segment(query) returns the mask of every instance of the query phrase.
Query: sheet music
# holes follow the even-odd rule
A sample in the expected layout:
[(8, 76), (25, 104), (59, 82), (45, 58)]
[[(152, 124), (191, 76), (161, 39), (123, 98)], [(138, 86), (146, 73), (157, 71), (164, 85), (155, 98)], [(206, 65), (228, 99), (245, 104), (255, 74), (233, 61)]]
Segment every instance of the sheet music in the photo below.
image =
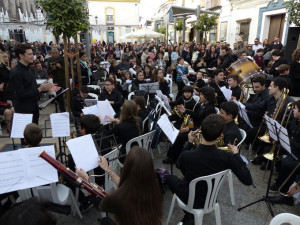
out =
[(50, 115), (50, 119), (52, 131), (52, 137), (66, 137), (70, 136), (70, 119), (68, 111), (63, 113), (54, 113)]
[(156, 93), (156, 90), (159, 90), (159, 83), (157, 82), (153, 83), (149, 83), (139, 84), (139, 90), (146, 91), (144, 92), (151, 93)]
[(282, 126), (280, 126), (279, 131), (280, 129), (279, 134), (279, 139), (281, 146), (290, 154), (294, 156), (292, 157), (295, 157), (292, 153), (290, 145), (290, 143), (287, 129)]
[(24, 138), (24, 132), (26, 125), (32, 123), (33, 114), (26, 114), (14, 113), (13, 118), (12, 128), (10, 137), (13, 138)]
[(115, 112), (108, 100), (104, 100), (106, 101), (98, 101), (97, 106), (98, 106), (99, 114), (100, 118), (101, 116), (102, 124), (105, 125), (109, 123), (107, 119), (105, 117), (107, 116), (114, 117), (116, 113)]
[(87, 107), (94, 106), (92, 105), (97, 105), (97, 99), (85, 99), (84, 101)]
[(54, 145), (50, 146), (47, 146), (31, 148), (26, 148), (13, 151), (5, 152), (0, 153), (0, 194), (30, 188), (52, 183), (58, 181), (58, 175), (56, 169), (48, 163), (42, 159), (37, 156), (44, 150), (50, 155), (55, 158), (55, 154)]
[(235, 104), (236, 103), (238, 105), (239, 109), (239, 114), (250, 127), (253, 128), (253, 127), (250, 121), (245, 108), (246, 108), (242, 103), (236, 100), (233, 100)]
[(165, 114), (163, 114), (157, 122), (157, 123), (168, 138), (171, 142), (173, 145), (179, 133), (179, 129), (178, 131), (169, 120), (167, 115)]
[(229, 102), (231, 98), (232, 94), (232, 90), (226, 88), (226, 86), (221, 87), (220, 89), (227, 100)]
[(66, 143), (71, 153), (77, 168), (81, 168), (87, 172), (97, 167), (98, 165), (98, 161), (99, 159), (97, 150), (93, 139), (91, 135), (91, 134), (83, 136), (73, 139), (68, 140)]
[(159, 105), (160, 103), (170, 117), (172, 114), (171, 113), (171, 109), (169, 103), (167, 107), (167, 105), (165, 105), (165, 103), (160, 97), (156, 95), (155, 98), (159, 101)]
[[(271, 118), (266, 114), (265, 113), (265, 117), (264, 115), (266, 121), (267, 127), (269, 131), (270, 138), (275, 141), (278, 141), (278, 138), (277, 137), (275, 123), (278, 121), (276, 121)], [(276, 124), (277, 127), (277, 124), (280, 126), (278, 123)]]
[[(91, 114), (97, 116), (101, 115), (100, 114), (99, 110), (98, 105), (93, 105), (93, 106), (83, 108), (82, 111), (84, 115)], [(96, 103), (98, 104), (98, 102)]]

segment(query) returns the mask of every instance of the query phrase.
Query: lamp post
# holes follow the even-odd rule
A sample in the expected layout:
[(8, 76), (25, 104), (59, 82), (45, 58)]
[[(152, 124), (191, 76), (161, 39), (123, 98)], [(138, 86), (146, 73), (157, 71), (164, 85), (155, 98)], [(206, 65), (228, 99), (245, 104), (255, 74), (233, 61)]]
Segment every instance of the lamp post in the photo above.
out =
[(98, 19), (98, 16), (96, 14), (95, 18), (95, 22), (97, 26)]

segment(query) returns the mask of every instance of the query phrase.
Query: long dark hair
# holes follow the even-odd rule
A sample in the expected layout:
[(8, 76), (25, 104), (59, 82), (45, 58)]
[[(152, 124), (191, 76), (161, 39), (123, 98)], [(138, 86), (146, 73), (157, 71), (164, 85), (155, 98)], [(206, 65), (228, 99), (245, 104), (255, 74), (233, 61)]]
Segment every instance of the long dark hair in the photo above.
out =
[(138, 116), (137, 107), (136, 103), (132, 100), (126, 100), (122, 106), (120, 117), (120, 123), (121, 123), (127, 120), (131, 120), (135, 121), (137, 127), (139, 132), (139, 135), (141, 135), (141, 130), (139, 117)]
[(118, 224), (127, 225), (162, 225), (162, 198), (154, 170), (153, 161), (150, 153), (141, 147), (133, 147), (130, 151), (126, 158), (123, 169), (121, 173), (120, 181), (118, 189), (104, 198), (101, 203), (100, 207), (101, 211), (106, 211), (114, 214)]

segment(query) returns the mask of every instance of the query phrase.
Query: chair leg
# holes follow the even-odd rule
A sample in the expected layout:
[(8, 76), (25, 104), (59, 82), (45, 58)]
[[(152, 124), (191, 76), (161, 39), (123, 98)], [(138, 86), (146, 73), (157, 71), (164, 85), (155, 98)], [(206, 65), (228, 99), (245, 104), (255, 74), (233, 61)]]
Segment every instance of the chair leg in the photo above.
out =
[(202, 225), (203, 221), (203, 216), (204, 214), (202, 209), (201, 212), (198, 214), (199, 213), (195, 214), (194, 213), (194, 217), (195, 223), (197, 225)]
[(82, 219), (82, 214), (79, 208), (78, 203), (75, 198), (71, 190), (70, 189), (69, 195), (71, 199), (72, 203), (72, 204), (74, 207), (80, 218)]
[(221, 225), (221, 219), (220, 212), (220, 208), (218, 203), (216, 203), (215, 206), (215, 213), (216, 221), (216, 225)]
[(176, 196), (174, 193), (172, 200), (169, 212), (168, 219), (167, 217), (166, 225), (168, 225), (173, 211), (175, 203), (176, 197)]
[(233, 184), (232, 173), (230, 170), (227, 175), (229, 187), (230, 192), (231, 202), (234, 207), (235, 204), (235, 200), (234, 195)]

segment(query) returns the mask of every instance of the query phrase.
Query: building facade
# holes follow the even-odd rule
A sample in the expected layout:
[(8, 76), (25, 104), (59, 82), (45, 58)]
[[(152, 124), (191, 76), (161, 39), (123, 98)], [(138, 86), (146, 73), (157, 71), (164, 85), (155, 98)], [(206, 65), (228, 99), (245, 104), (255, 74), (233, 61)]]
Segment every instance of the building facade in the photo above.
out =
[(89, 0), (88, 5), (90, 18), (91, 30), (91, 38), (93, 42), (98, 41), (112, 42), (117, 42), (128, 41), (125, 39), (121, 39), (119, 38), (127, 33), (135, 31), (139, 26), (139, 8), (140, 0), (105, 0), (107, 1), (99, 0)]

